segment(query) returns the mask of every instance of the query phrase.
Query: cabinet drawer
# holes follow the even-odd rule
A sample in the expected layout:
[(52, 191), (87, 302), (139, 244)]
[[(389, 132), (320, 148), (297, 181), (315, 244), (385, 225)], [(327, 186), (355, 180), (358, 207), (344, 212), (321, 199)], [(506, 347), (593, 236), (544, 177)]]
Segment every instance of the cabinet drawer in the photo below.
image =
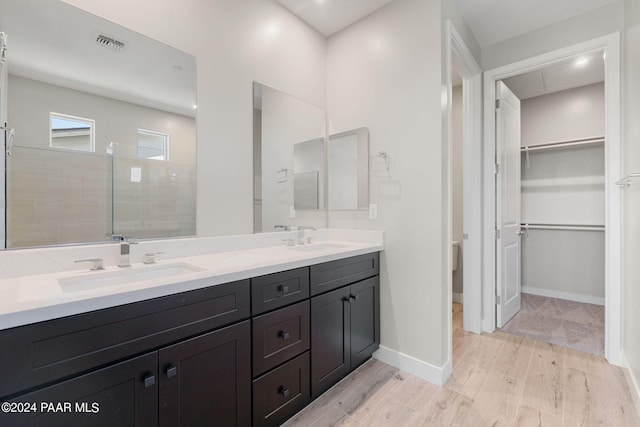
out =
[(307, 352), (302, 355), (261, 377), (253, 381), (253, 426), (277, 426), (307, 405), (310, 400), (309, 353)]
[(252, 305), (252, 312), (254, 315), (263, 313), (290, 304), (297, 302), (309, 297), (309, 271), (308, 267), (303, 267), (298, 269), (281, 272), (263, 276), (251, 279)]
[(216, 328), (247, 318), (250, 313), (249, 280), (243, 280), (115, 307), (1, 331), (0, 342), (12, 352), (0, 352), (0, 397), (100, 366)]
[(379, 253), (376, 252), (328, 262), (310, 267), (310, 291), (312, 296), (332, 290), (342, 286), (350, 284), (379, 274)]
[(309, 349), (310, 343), (310, 304), (308, 300), (258, 317), (253, 319), (253, 375), (257, 376), (295, 356)]

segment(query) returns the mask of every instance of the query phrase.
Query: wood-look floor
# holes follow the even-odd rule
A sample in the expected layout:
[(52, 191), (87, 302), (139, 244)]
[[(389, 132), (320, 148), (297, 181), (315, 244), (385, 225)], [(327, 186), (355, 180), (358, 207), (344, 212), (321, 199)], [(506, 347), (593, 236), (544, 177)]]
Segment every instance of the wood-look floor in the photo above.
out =
[(460, 304), (454, 304), (453, 323), (453, 374), (442, 388), (376, 360), (370, 360), (286, 423), (286, 427), (299, 426), (309, 427), (336, 426), (463, 426), (467, 427), (498, 426), (598, 426), (627, 427), (640, 426), (640, 419), (622, 369), (608, 364), (602, 357), (499, 332), (477, 336), (462, 330), (462, 309)]

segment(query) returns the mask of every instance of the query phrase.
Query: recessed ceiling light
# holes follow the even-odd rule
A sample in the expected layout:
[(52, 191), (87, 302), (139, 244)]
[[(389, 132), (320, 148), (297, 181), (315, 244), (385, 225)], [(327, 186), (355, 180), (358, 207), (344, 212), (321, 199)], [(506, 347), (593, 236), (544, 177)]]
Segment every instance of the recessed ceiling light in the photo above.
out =
[(197, 105), (194, 104), (192, 107), (193, 109), (197, 109)]

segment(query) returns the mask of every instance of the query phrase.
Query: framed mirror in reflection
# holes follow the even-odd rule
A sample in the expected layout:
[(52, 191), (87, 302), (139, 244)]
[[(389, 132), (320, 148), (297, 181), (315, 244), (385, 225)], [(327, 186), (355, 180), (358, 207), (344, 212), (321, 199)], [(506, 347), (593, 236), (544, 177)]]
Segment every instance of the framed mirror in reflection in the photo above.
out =
[(326, 208), (326, 180), (324, 148), (326, 117), (325, 111), (289, 95), (254, 81), (254, 229), (256, 233), (276, 231), (282, 227), (303, 226), (326, 227), (327, 221)]
[(11, 156), (6, 158), (6, 193), (0, 194), (6, 207), (6, 234), (2, 242), (8, 248), (99, 242), (116, 235), (140, 238), (162, 238), (195, 235), (196, 199), (196, 64), (193, 56), (57, 0), (0, 0), (0, 31), (7, 35), (7, 60), (3, 67), (6, 74), (0, 92), (3, 100), (0, 113), (8, 128), (16, 129)]
[(328, 139), (328, 180), (329, 208), (333, 210), (355, 210), (368, 208), (369, 202), (369, 130), (364, 127), (330, 135)]

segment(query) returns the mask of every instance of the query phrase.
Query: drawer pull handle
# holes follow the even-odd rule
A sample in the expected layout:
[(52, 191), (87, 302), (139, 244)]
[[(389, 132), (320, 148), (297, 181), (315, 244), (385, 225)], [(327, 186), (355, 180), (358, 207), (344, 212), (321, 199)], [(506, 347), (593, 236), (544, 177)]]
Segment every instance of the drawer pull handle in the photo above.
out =
[(166, 374), (167, 378), (171, 378), (177, 375), (177, 367), (170, 365), (166, 368)]
[(289, 287), (287, 286), (279, 285), (277, 289), (280, 292), (285, 294), (289, 292)]
[(283, 395), (284, 398), (288, 398), (289, 394), (289, 390), (283, 386), (280, 386), (278, 392)]
[(151, 374), (147, 374), (147, 375), (143, 377), (143, 379), (144, 387), (147, 388), (151, 387), (155, 385), (155, 375)]
[(278, 336), (284, 340), (288, 340), (290, 337), (290, 336), (289, 332), (282, 330), (281, 329), (278, 333)]

